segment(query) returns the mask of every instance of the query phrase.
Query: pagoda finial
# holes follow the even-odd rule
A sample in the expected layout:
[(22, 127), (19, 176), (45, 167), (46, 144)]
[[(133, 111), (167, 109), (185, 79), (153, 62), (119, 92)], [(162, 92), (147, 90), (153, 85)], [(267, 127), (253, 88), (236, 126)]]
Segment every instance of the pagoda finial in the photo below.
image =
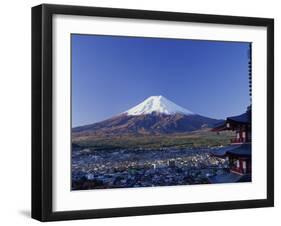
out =
[(250, 100), (250, 104), (251, 106), (252, 98), (252, 43), (249, 43), (248, 56), (248, 67), (249, 83), (249, 92)]

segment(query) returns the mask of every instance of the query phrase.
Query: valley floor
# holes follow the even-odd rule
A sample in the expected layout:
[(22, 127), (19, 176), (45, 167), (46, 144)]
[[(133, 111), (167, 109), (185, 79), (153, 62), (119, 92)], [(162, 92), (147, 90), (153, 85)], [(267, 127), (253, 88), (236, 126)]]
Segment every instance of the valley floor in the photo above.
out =
[(152, 149), (138, 150), (121, 149), (115, 150), (98, 150), (87, 148), (83, 148), (75, 147), (72, 152), (72, 190), (100, 189), (111, 188), (143, 187), (162, 186), (196, 184), (205, 184), (210, 183), (210, 178), (220, 175), (228, 175), (229, 171), (228, 162), (223, 159), (215, 157), (210, 153), (212, 148), (201, 149), (199, 148), (187, 148), (183, 149), (173, 148)]

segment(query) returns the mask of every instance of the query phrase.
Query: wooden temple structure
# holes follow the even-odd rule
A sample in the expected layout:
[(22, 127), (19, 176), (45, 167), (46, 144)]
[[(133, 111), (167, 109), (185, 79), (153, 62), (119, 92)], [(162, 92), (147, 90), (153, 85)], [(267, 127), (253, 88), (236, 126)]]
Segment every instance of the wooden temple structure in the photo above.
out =
[(251, 107), (248, 107), (247, 111), (240, 115), (227, 118), (223, 124), (213, 129), (214, 132), (219, 132), (224, 130), (228, 130), (235, 131), (236, 135), (234, 139), (231, 139), (231, 145), (213, 151), (212, 155), (219, 158), (224, 158), (228, 162), (229, 168), (229, 174), (218, 177), (210, 178), (210, 183), (217, 183), (238, 182), (242, 182), (251, 181), (252, 156), (251, 153)]

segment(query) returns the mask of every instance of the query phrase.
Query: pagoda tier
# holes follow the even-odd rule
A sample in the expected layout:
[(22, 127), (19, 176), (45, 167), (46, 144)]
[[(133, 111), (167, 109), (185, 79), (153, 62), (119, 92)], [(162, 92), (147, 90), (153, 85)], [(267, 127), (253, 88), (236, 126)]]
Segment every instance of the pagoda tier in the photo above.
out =
[(234, 139), (231, 139), (231, 143), (234, 144), (248, 143), (251, 142), (251, 107), (248, 107), (247, 111), (244, 113), (240, 115), (229, 117), (225, 120), (225, 122), (212, 129), (212, 131), (221, 132), (219, 131), (228, 130), (235, 131), (236, 135)]
[(245, 143), (243, 144), (237, 144), (215, 150), (212, 151), (212, 155), (217, 157), (226, 159), (229, 163), (229, 168), (230, 172), (241, 174), (250, 174), (251, 172), (251, 144), (249, 143)]

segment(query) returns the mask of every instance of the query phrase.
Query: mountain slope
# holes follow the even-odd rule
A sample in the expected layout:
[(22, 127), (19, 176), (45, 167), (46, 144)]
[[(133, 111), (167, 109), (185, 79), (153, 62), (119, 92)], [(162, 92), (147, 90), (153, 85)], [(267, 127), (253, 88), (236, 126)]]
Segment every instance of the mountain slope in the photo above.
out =
[(222, 121), (220, 120), (213, 119), (198, 115), (170, 114), (172, 115), (151, 113), (152, 114), (136, 115), (137, 116), (123, 114), (109, 119), (101, 122), (75, 128), (71, 131), (77, 136), (90, 135), (96, 135), (100, 136), (105, 135), (115, 135), (138, 134), (169, 134), (174, 133), (189, 132), (197, 130), (204, 128), (211, 128), (218, 123)]

